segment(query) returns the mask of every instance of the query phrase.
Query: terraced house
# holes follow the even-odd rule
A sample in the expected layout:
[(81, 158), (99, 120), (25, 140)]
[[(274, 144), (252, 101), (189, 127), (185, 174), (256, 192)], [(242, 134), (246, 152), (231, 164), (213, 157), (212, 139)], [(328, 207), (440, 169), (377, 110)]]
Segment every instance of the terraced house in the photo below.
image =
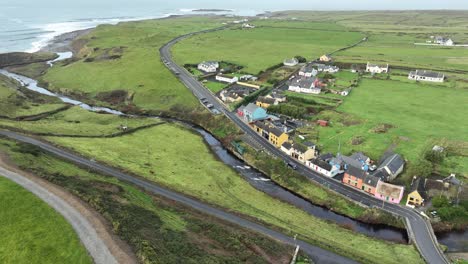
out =
[(280, 148), (285, 142), (289, 140), (289, 135), (277, 128), (269, 125), (264, 122), (258, 121), (257, 121), (253, 123), (253, 129), (259, 134), (265, 138), (269, 140), (269, 142), (276, 146), (278, 148)]

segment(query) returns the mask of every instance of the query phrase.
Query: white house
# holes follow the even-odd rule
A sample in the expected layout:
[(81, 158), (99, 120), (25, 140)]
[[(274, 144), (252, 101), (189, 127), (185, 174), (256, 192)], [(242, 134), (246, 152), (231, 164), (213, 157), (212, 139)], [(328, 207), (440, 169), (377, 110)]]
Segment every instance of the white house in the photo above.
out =
[(244, 23), (242, 26), (242, 28), (245, 28), (250, 29), (251, 28), (255, 28), (255, 26), (251, 24), (247, 23)]
[(368, 62), (366, 68), (366, 72), (375, 73), (379, 74), (382, 73), (388, 73), (389, 67), (388, 63), (386, 66), (382, 66), (374, 64), (372, 64)]
[(219, 63), (215, 61), (205, 61), (199, 64), (198, 65), (198, 69), (205, 72), (209, 73), (213, 73), (216, 72), (219, 67)]
[(424, 70), (417, 70), (415, 71), (411, 71), (408, 76), (408, 79), (413, 80), (420, 81), (439, 82), (444, 82), (445, 76), (444, 74), (437, 72), (428, 71)]
[(319, 80), (316, 78), (309, 78), (298, 76), (290, 81), (290, 82), (288, 90), (291, 91), (301, 93), (315, 94), (319, 94), (321, 93), (321, 89), (318, 85)]
[(339, 173), (340, 173), (340, 170), (335, 166), (333, 166), (328, 163), (327, 162), (317, 158), (315, 159), (307, 160), (305, 164), (308, 167), (312, 169), (312, 170), (321, 174), (328, 177), (333, 177)]
[(285, 59), (283, 62), (284, 65), (286, 66), (290, 66), (290, 67), (298, 65), (299, 61), (295, 58), (290, 58), (292, 59)]
[(309, 64), (304, 66), (300, 69), (299, 74), (301, 76), (308, 77), (312, 77), (317, 75), (318, 73), (318, 71), (314, 68), (312, 64)]
[(230, 83), (230, 84), (238, 82), (238, 77), (234, 76), (219, 74), (217, 75), (216, 76), (216, 80), (222, 82)]
[(449, 38), (447, 38), (440, 36), (436, 36), (434, 39), (434, 43), (441, 45), (448, 46), (453, 46), (454, 44), (453, 40)]

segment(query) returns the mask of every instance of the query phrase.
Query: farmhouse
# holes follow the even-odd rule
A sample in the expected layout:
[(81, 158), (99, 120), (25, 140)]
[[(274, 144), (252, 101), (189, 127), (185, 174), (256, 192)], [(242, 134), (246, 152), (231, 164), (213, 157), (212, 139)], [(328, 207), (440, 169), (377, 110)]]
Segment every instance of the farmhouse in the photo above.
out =
[(319, 59), (320, 61), (325, 62), (331, 62), (333, 60), (331, 56), (326, 54), (324, 55), (322, 55)]
[(307, 64), (301, 68), (299, 72), (299, 76), (308, 77), (312, 77), (317, 75), (318, 73), (318, 72), (314, 67), (312, 64)]
[(408, 194), (407, 201), (406, 205), (411, 207), (424, 205), (423, 204), (426, 198), (425, 183), (425, 181), (422, 177), (418, 178), (414, 177), (412, 182), (411, 185), (410, 189), (410, 193)]
[(444, 36), (438, 36), (434, 37), (434, 43), (437, 44), (447, 46), (452, 46), (454, 45), (454, 41), (453, 43), (452, 39), (443, 37)]
[(237, 114), (244, 119), (245, 122), (253, 122), (259, 120), (263, 120), (267, 118), (267, 114), (266, 110), (252, 103), (250, 103), (246, 106), (242, 106), (237, 110)]
[(197, 68), (202, 71), (208, 73), (212, 73), (216, 72), (219, 67), (219, 63), (215, 61), (205, 61), (201, 63), (199, 63)]
[(316, 86), (319, 86), (319, 79), (315, 78), (310, 78), (298, 76), (298, 77), (292, 79), (290, 82), (288, 90), (291, 91), (301, 93), (316, 94), (320, 94), (321, 90), (321, 88)]
[(238, 77), (229, 75), (222, 74), (218, 74), (217, 76), (216, 74), (216, 80), (221, 82), (232, 83), (230, 84), (235, 83), (238, 81)]
[(383, 182), (384, 181), (379, 181), (376, 188), (375, 197), (382, 200), (393, 203), (398, 204), (399, 204), (403, 196), (404, 191), (404, 187), (391, 184)]
[(285, 66), (289, 66), (292, 67), (298, 65), (299, 61), (295, 58), (290, 58), (292, 59), (287, 59), (283, 61), (283, 65)]
[(408, 76), (408, 79), (413, 80), (420, 81), (439, 82), (444, 82), (445, 76), (444, 74), (437, 72), (428, 71), (424, 70), (417, 70), (415, 71), (411, 71)]
[(372, 64), (368, 62), (366, 68), (366, 72), (375, 73), (379, 74), (382, 73), (388, 73), (389, 67), (388, 63), (386, 66), (381, 66), (376, 64)]

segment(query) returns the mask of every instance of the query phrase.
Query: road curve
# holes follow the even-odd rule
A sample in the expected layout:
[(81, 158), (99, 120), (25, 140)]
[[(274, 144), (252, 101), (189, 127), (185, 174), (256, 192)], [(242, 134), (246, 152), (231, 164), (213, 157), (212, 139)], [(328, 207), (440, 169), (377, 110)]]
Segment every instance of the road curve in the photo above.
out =
[(333, 264), (354, 264), (358, 262), (347, 258), (315, 246), (301, 240), (296, 240), (292, 237), (286, 235), (277, 231), (270, 229), (262, 225), (242, 218), (234, 214), (226, 212), (222, 210), (181, 194), (161, 187), (156, 184), (122, 172), (118, 170), (105, 165), (94, 162), (73, 153), (56, 147), (52, 145), (27, 136), (14, 132), (0, 130), (0, 135), (18, 141), (34, 145), (50, 153), (84, 167), (90, 168), (101, 173), (105, 174), (138, 186), (153, 194), (161, 196), (175, 201), (204, 213), (253, 231), (257, 232), (287, 244), (292, 245), (299, 245), (302, 251), (309, 255), (316, 263)]
[(24, 176), (0, 167), (0, 175), (16, 183), (32, 193), (45, 202), (63, 216), (71, 225), (77, 234), (81, 241), (96, 264), (117, 264), (118, 262), (112, 254), (91, 223), (73, 207), (65, 201), (45, 188), (36, 183)]
[(314, 172), (273, 146), (265, 139), (254, 131), (234, 113), (229, 111), (222, 103), (187, 71), (173, 60), (170, 49), (173, 45), (182, 40), (194, 35), (221, 30), (227, 27), (218, 28), (185, 34), (173, 39), (159, 49), (160, 58), (167, 63), (166, 65), (193, 94), (199, 99), (206, 98), (216, 108), (236, 124), (245, 134), (249, 136), (261, 146), (264, 150), (281, 159), (298, 165), (298, 172), (309, 178), (311, 180), (366, 206), (380, 208), (388, 212), (406, 219), (410, 230), (410, 234), (414, 237), (414, 242), (420, 253), (427, 263), (435, 264), (450, 263), (447, 259), (438, 245), (437, 239), (432, 229), (431, 225), (426, 219), (413, 209), (406, 207), (381, 201), (349, 186), (344, 185), (340, 182), (334, 179), (326, 177)]

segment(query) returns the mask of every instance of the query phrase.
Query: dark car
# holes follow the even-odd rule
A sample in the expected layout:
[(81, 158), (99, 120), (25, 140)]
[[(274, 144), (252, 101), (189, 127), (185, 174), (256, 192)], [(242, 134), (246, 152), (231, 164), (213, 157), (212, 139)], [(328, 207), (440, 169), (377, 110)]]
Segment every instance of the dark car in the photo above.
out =
[(287, 165), (288, 167), (294, 170), (297, 170), (297, 165), (291, 162), (288, 162)]

